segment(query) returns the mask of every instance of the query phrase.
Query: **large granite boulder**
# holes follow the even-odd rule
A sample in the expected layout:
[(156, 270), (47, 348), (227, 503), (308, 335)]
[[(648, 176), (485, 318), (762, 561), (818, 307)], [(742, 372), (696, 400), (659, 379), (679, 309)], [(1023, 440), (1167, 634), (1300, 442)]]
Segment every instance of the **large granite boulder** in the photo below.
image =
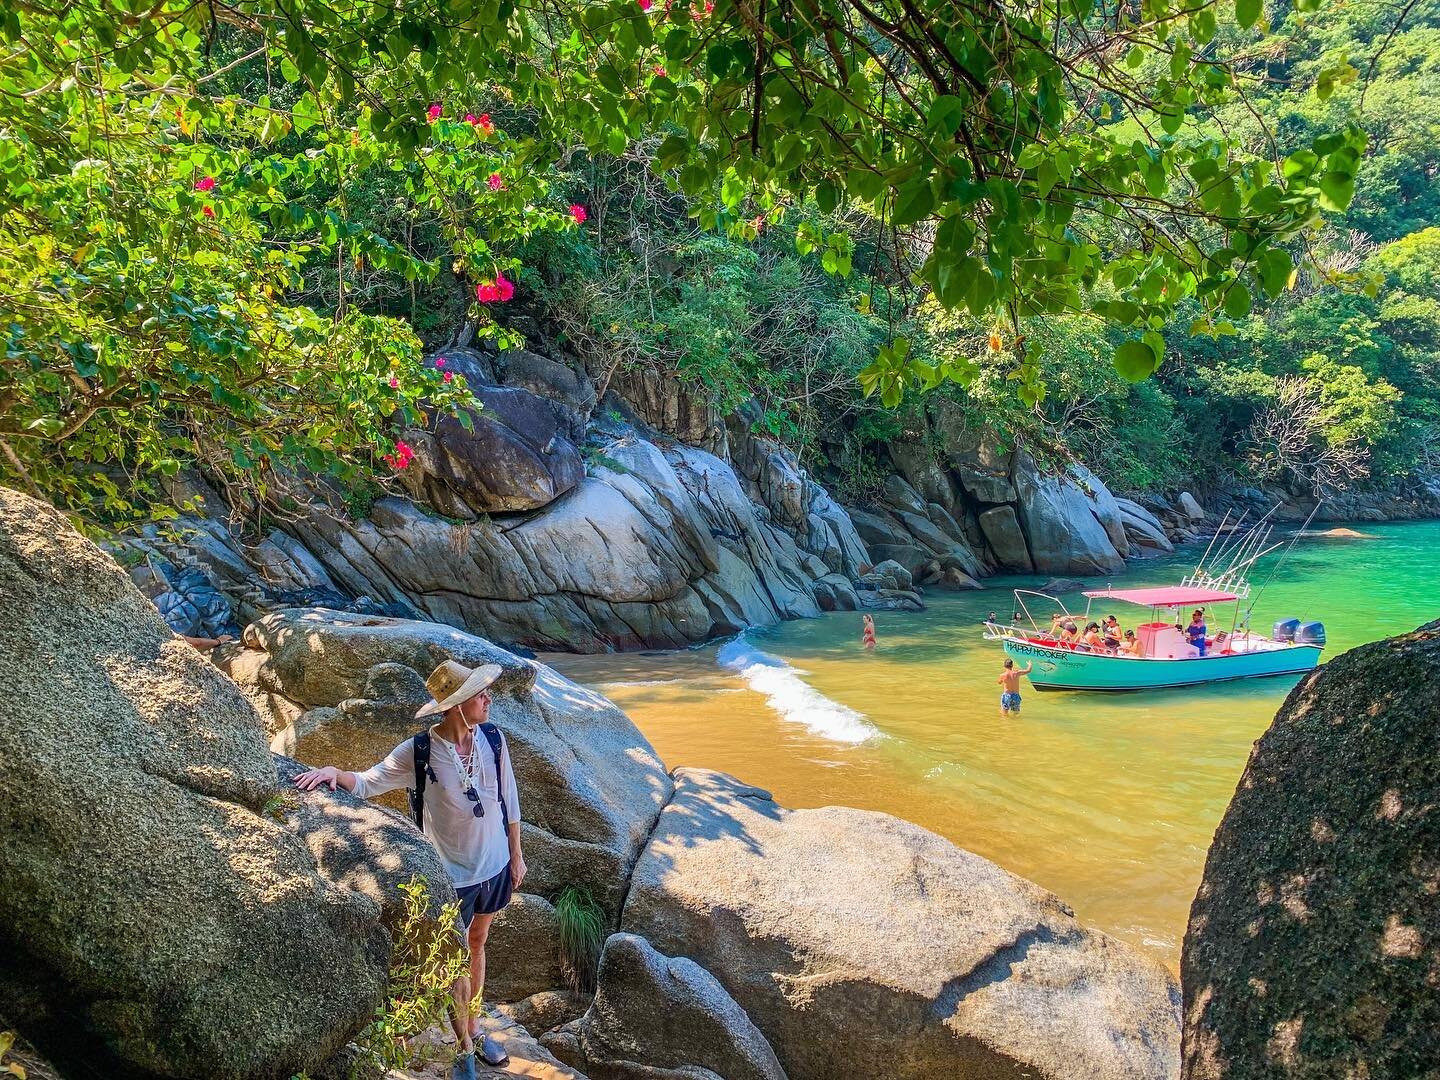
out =
[(1068, 477), (1042, 473), (1028, 454), (1016, 453), (1013, 480), (1017, 491), (1019, 520), (1027, 540), (1032, 563), (1037, 572), (1056, 574), (1113, 574), (1123, 569), (1125, 561), (1097, 516), (1095, 500)]
[[(471, 666), (495, 662), (503, 671), (495, 686), (491, 715), (507, 736), (521, 800), (524, 842), (530, 871), (525, 890), (549, 898), (568, 885), (585, 886), (607, 910), (616, 911), (627, 872), (671, 790), (670, 780), (653, 750), (625, 714), (600, 695), (574, 684), (547, 667), (444, 624), (358, 616), (322, 610), (276, 612), (246, 629), (246, 644), (263, 658), (235, 667), (257, 685), (312, 711), (374, 691), (376, 669), (399, 664), (426, 675), (447, 658)], [(332, 762), (348, 768), (366, 767), (371, 759)], [(392, 732), (395, 743), (419, 725), (412, 721), (406, 730)]]
[(1440, 1049), (1440, 753), (1436, 723), (1440, 713), (1440, 621), (1412, 633), (1360, 647), (1325, 664), (1294, 688), (1269, 729), (1257, 743), (1212, 844), (1181, 955), (1185, 1002), (1184, 1075), (1189, 1080), (1302, 1077), (1417, 1077), (1434, 1075)]
[(1160, 964), (1105, 936), (1084, 929), (1057, 897), (918, 827), (886, 815), (836, 807), (791, 812), (776, 805), (766, 793), (720, 774), (680, 768), (675, 791), (634, 871), (620, 928), (643, 936), (663, 954), (689, 957), (714, 975), (772, 1044), (791, 1080), (868, 1076), (897, 1078), (951, 1076), (1171, 1080), (1178, 1068), (1179, 991)]
[(0, 754), (0, 1012), (66, 1074), (153, 1077), (288, 1077), (326, 1060), (368, 1021), (383, 997), (390, 946), (378, 893), (358, 886), (360, 878), (404, 871), (369, 866), (374, 821), (325, 813), (334, 837), (360, 836), (353, 852), (317, 855), (308, 809), (292, 822), (257, 713), (235, 684), (173, 633), (118, 566), (45, 504), (0, 487), (0, 681), (6, 695)]
[(936, 459), (933, 445), (926, 439), (901, 439), (889, 444), (888, 451), (899, 473), (913, 490), (927, 501), (937, 503), (948, 509), (954, 505), (957, 495), (954, 483), (947, 470)]
[(594, 1000), (585, 1016), (540, 1040), (555, 1056), (583, 1070), (595, 1080), (641, 1080), (655, 1075), (653, 1070), (703, 1069), (727, 1080), (785, 1080), (785, 1074), (767, 1040), (714, 977), (690, 959), (663, 956), (641, 937), (621, 932), (608, 937), (601, 956)]
[(526, 510), (544, 506), (582, 482), (584, 466), (575, 442), (574, 420), (559, 403), (518, 387), (471, 386), (478, 408), (467, 411), (468, 427), (457, 416), (437, 416), (429, 427), (405, 432), (416, 458), (400, 477), (410, 490), (444, 512), (468, 518), (485, 513)]
[(1032, 572), (1035, 568), (1030, 556), (1024, 534), (1020, 527), (1014, 508), (1007, 504), (987, 509), (978, 515), (978, 521), (989, 547), (1002, 568), (1020, 572)]
[(1101, 479), (1082, 464), (1075, 462), (1069, 466), (1069, 474), (1091, 501), (1091, 512), (1104, 529), (1111, 544), (1122, 555), (1128, 548), (1129, 541), (1125, 527), (1121, 508), (1118, 502)]
[(1174, 545), (1170, 540), (1163, 525), (1155, 515), (1139, 504), (1127, 499), (1117, 498), (1116, 503), (1120, 511), (1122, 523), (1128, 538), (1132, 543), (1142, 547), (1148, 547), (1165, 552), (1173, 551)]
[(507, 386), (517, 387), (558, 402), (568, 409), (574, 417), (577, 429), (571, 437), (574, 442), (583, 432), (584, 422), (596, 404), (596, 387), (585, 372), (523, 348), (501, 352), (494, 362), (498, 377)]

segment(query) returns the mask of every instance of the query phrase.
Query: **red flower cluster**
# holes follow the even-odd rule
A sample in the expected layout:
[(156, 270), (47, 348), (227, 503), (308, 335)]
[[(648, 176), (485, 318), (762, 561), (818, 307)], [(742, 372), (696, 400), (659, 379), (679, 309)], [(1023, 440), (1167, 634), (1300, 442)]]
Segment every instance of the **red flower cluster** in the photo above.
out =
[(216, 185), (215, 177), (207, 176), (194, 182), (194, 190), (202, 192), (208, 192), (214, 189)]
[(494, 130), (494, 126), (488, 113), (477, 116), (468, 112), (464, 118), (466, 122), (479, 129), (487, 136), (493, 134)]
[(498, 172), (490, 174), (488, 178), (487, 183), (492, 191), (498, 191), (504, 188), (504, 181), (500, 174)]
[(667, 76), (667, 69), (662, 65), (655, 65), (652, 69), (654, 75), (658, 77), (663, 77)]
[(440, 119), (443, 113), (443, 107), (441, 103), (437, 102), (430, 105), (427, 111), (428, 120), (433, 123)]
[(402, 470), (409, 465), (414, 456), (414, 451), (404, 440), (397, 440), (394, 453), (383, 456), (382, 460), (396, 470)]
[(480, 285), (476, 289), (477, 300), (482, 303), (491, 303), (508, 301), (513, 297), (515, 289), (514, 284), (505, 278), (504, 273), (498, 273), (494, 282)]
[(648, 12), (652, 6), (653, 0), (637, 0), (638, 5), (643, 12)]
[(202, 207), (202, 214), (208, 218), (213, 218), (215, 215), (214, 209), (208, 205)]
[(438, 357), (435, 362), (434, 366), (438, 369), (442, 369), (446, 367), (447, 363), (447, 359), (443, 357)]
[(398, 389), (400, 385), (397, 377), (393, 375), (389, 378), (389, 385), (391, 389)]
[(588, 214), (584, 206), (579, 204), (570, 204), (569, 211), (574, 221), (578, 224), (583, 224), (588, 218)]
[(448, 384), (452, 381), (454, 376), (453, 372), (449, 371), (445, 371), (443, 374), (443, 382)]

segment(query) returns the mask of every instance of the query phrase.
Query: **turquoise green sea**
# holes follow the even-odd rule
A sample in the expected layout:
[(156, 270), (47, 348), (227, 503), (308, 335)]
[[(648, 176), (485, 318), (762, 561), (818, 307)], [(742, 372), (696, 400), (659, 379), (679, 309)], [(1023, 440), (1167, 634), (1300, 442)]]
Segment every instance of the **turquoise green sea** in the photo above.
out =
[[(888, 812), (918, 823), (1058, 893), (1090, 925), (1146, 948), (1174, 967), (1207, 848), (1251, 749), (1296, 681), (1293, 677), (1142, 694), (1025, 693), (1021, 716), (1002, 720), (998, 713), (999, 645), (982, 640), (980, 622), (990, 610), (1009, 614), (1012, 587), (1037, 584), (1039, 579), (992, 579), (980, 593), (929, 592), (924, 613), (876, 615), (879, 648), (868, 654), (860, 646), (860, 615), (835, 614), (748, 633), (729, 643), (682, 652), (597, 657), (545, 656), (568, 675), (607, 694), (629, 713), (669, 764), (708, 767), (735, 773), (795, 807), (843, 804)], [(1326, 657), (1440, 617), (1440, 522), (1353, 526), (1368, 537), (1303, 539), (1258, 601), (1252, 622), (1258, 630), (1288, 615), (1324, 621), (1329, 639)], [(1132, 566), (1116, 585), (1172, 584), (1193, 567), (1201, 548)], [(1132, 624), (1140, 611), (1111, 604), (1094, 610)], [(1068, 606), (1084, 610), (1084, 597), (1066, 596)]]

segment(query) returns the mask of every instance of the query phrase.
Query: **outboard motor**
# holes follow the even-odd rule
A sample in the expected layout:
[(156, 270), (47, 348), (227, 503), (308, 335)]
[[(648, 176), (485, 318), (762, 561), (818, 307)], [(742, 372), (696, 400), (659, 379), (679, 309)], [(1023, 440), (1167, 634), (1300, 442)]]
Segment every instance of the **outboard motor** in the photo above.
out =
[(1295, 634), (1294, 641), (1299, 644), (1303, 644), (1324, 646), (1326, 642), (1326, 633), (1322, 622), (1312, 621), (1301, 624)]
[(1296, 617), (1275, 622), (1273, 628), (1273, 640), (1279, 642), (1292, 642), (1296, 640), (1296, 635), (1301, 626), (1301, 621)]

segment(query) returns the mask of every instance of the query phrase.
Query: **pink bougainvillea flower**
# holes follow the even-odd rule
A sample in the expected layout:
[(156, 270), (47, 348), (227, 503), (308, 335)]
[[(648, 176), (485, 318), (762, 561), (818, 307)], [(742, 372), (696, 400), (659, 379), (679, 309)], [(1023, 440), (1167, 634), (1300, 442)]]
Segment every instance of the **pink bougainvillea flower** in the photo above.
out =
[(443, 111), (443, 107), (441, 103), (437, 102), (430, 105), (427, 111), (427, 116), (430, 122), (434, 122), (441, 118)]
[(476, 291), (477, 300), (482, 303), (492, 303), (499, 300), (499, 292), (496, 286), (492, 283), (478, 285)]
[(215, 217), (213, 208), (209, 206), (204, 206), (202, 209), (202, 213), (205, 217), (211, 218)]
[(573, 219), (578, 224), (583, 224), (588, 218), (588, 213), (585, 207), (579, 204), (571, 204), (569, 207), (569, 212)]
[(207, 176), (194, 182), (194, 190), (202, 192), (208, 192), (214, 189), (216, 185), (215, 177)]
[(757, 215), (751, 222), (757, 233), (763, 231), (765, 220), (763, 215)]
[(660, 77), (664, 77), (668, 74), (666, 68), (662, 65), (655, 65), (652, 70), (654, 75)]
[(448, 360), (444, 357), (438, 357), (435, 361), (435, 367), (438, 369), (445, 369)]
[(397, 377), (392, 375), (389, 379), (389, 386), (393, 389), (398, 389), (400, 384)]
[(513, 297), (515, 291), (515, 287), (513, 283), (506, 279), (503, 273), (498, 273), (496, 278), (495, 287), (498, 292), (498, 299), (503, 302), (508, 301)]
[(499, 191), (505, 186), (504, 181), (500, 174), (498, 172), (490, 174), (488, 178), (487, 183), (492, 191)]
[(637, 0), (638, 5), (643, 12), (648, 12), (652, 6), (653, 0)]
[(396, 470), (402, 470), (409, 465), (414, 456), (414, 450), (402, 440), (397, 440), (394, 453), (383, 457), (382, 460)]
[(479, 115), (481, 116), (474, 123), (484, 134), (489, 135), (494, 133), (494, 126), (488, 113)]
[(443, 374), (443, 382), (449, 384), (453, 379), (454, 373), (450, 371), (445, 371)]

